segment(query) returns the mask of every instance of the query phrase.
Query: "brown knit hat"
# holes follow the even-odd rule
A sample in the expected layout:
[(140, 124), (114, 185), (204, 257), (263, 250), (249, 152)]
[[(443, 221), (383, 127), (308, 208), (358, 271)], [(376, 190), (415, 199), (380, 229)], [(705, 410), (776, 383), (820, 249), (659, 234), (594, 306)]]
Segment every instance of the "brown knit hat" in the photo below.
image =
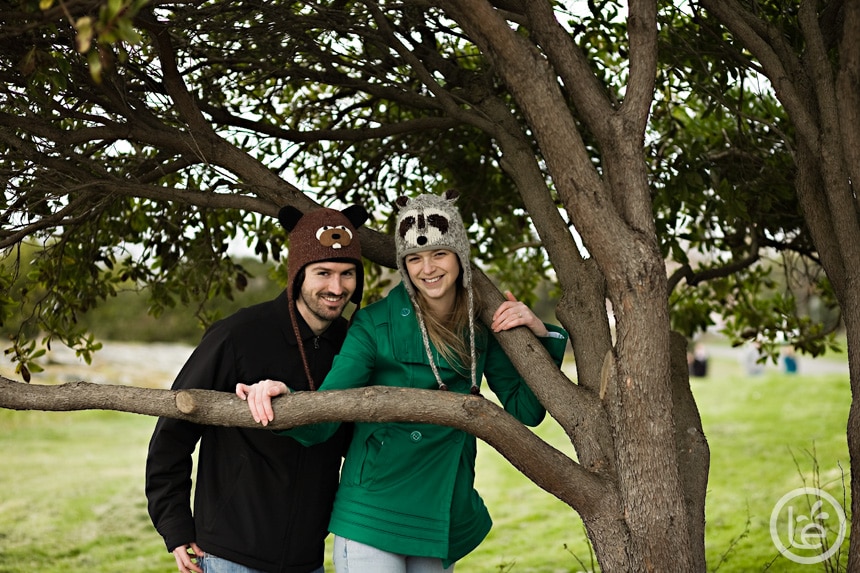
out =
[(349, 300), (359, 306), (363, 296), (363, 285), (364, 281), (360, 242), (357, 230), (369, 217), (367, 212), (361, 205), (352, 205), (341, 211), (328, 208), (321, 208), (306, 214), (291, 206), (286, 206), (280, 209), (278, 218), (283, 227), (290, 235), (290, 244), (287, 263), (288, 279), (287, 292), (290, 312), (296, 337), (311, 390), (316, 390), (316, 385), (311, 374), (298, 326), (295, 300), (301, 288), (301, 282), (296, 279), (307, 265), (323, 261), (350, 262), (355, 264), (357, 276), (356, 289)]

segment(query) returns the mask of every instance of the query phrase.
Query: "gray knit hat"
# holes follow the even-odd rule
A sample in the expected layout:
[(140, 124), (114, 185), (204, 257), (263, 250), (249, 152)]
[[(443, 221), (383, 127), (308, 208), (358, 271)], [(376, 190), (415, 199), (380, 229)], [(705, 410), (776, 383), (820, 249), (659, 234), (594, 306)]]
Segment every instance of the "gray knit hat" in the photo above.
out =
[(479, 391), (476, 378), (475, 321), (475, 313), (470, 260), (470, 245), (462, 218), (454, 204), (460, 194), (455, 190), (448, 190), (441, 195), (423, 194), (413, 199), (402, 196), (395, 201), (399, 209), (396, 222), (395, 240), (397, 256), (397, 266), (416, 311), (425, 349), (433, 372), (440, 389), (447, 390), (447, 386), (442, 381), (433, 357), (424, 320), (417, 303), (415, 290), (405, 267), (404, 259), (408, 254), (435, 249), (448, 249), (455, 253), (459, 258), (464, 286), (468, 295), (469, 333), (471, 364), (471, 392), (476, 395)]

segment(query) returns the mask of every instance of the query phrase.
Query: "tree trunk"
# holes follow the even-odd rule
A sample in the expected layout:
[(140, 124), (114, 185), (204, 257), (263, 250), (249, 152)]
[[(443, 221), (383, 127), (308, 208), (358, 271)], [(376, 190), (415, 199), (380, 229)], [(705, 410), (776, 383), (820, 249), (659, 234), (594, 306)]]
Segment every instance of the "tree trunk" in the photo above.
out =
[(705, 507), (710, 461), (710, 453), (697, 406), (689, 382), (689, 373), (687, 359), (687, 339), (678, 333), (672, 333), (671, 338), (672, 394), (675, 423), (675, 444), (678, 455), (679, 470), (684, 492), (694, 570), (706, 572), (705, 549)]
[(851, 518), (848, 571), (860, 571), (860, 470), (860, 408), (860, 356), (856, 355), (860, 347), (860, 308), (844, 310), (849, 358), (849, 371), (850, 375), (852, 399), (850, 407), (847, 428), (847, 440), (850, 460)]
[[(697, 571), (694, 564), (703, 560), (694, 556), (684, 490), (676, 445), (676, 423), (671, 384), (670, 349), (666, 298), (647, 293), (666, 293), (646, 280), (613, 301), (617, 319), (618, 343), (607, 392), (607, 403), (614, 436), (619, 489), (626, 521), (630, 531), (632, 562), (628, 570), (650, 571), (663, 569), (670, 562), (674, 571)], [(659, 324), (667, 325), (662, 332), (653, 330)], [(659, 283), (662, 276), (650, 275)]]

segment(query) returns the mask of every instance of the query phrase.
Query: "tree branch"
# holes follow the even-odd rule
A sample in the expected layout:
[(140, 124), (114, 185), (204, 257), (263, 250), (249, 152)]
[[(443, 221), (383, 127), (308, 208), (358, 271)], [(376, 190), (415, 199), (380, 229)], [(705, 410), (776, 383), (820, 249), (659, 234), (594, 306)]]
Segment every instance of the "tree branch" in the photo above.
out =
[(600, 141), (607, 141), (611, 134), (604, 119), (614, 111), (604, 88), (590, 68), (588, 62), (581, 51), (577, 49), (568, 32), (559, 24), (552, 6), (547, 1), (526, 2), (526, 8), (529, 19), (529, 25), (534, 32), (538, 43), (563, 81), (565, 90), (588, 127)]
[(485, 55), (491, 57), (500, 76), (505, 82), (525, 115), (553, 177), (554, 182), (568, 212), (577, 215), (575, 223), (589, 249), (597, 259), (609, 261), (618, 254), (605, 251), (605, 247), (625, 237), (632, 243), (635, 239), (609, 200), (609, 190), (597, 172), (559, 86), (556, 73), (550, 69), (547, 60), (527, 40), (516, 34), (485, 0), (463, 0), (456, 2), (446, 0), (438, 3), (455, 19)]
[[(299, 392), (280, 397), (272, 401), (276, 419), (266, 427), (270, 430), (280, 430), (318, 422), (346, 421), (371, 422), (419, 422), (450, 426), (472, 434), (488, 443), (538, 485), (578, 511), (588, 514), (594, 511), (607, 488), (603, 480), (539, 438), (499, 406), (479, 396), (406, 388), (368, 387), (343, 391)], [(231, 393), (200, 389), (176, 391), (89, 383), (81, 381), (52, 386), (20, 383), (0, 376), (0, 407), (17, 410), (73, 411), (94, 409), (118, 411), (179, 419), (201, 424), (231, 427), (262, 428), (254, 422), (246, 403)]]
[(693, 270), (690, 264), (685, 264), (678, 268), (668, 279), (668, 284), (667, 293), (671, 293), (683, 277), (692, 288), (702, 282), (730, 276), (744, 269), (748, 268), (760, 259), (758, 240), (755, 231), (752, 235), (752, 243), (749, 250), (749, 254), (743, 258), (721, 266), (710, 268), (697, 272)]
[(176, 54), (168, 27), (161, 24), (150, 10), (144, 9), (139, 15), (138, 21), (142, 27), (151, 33), (159, 56), (163, 78), (163, 83), (181, 116), (186, 120), (192, 132), (197, 132), (208, 136), (214, 134), (211, 124), (206, 120), (188, 89), (177, 67)]
[(736, 36), (742, 45), (746, 47), (760, 63), (773, 85), (778, 97), (789, 113), (799, 133), (811, 149), (818, 151), (818, 133), (817, 120), (807, 107), (812, 94), (800, 92), (798, 82), (806, 77), (794, 55), (794, 51), (788, 47), (780, 32), (775, 26), (756, 17), (736, 0), (699, 0), (700, 4)]
[(350, 129), (334, 129), (304, 130), (286, 129), (279, 126), (234, 115), (222, 109), (209, 105), (203, 105), (202, 108), (216, 123), (252, 130), (256, 132), (292, 142), (347, 141), (357, 141), (380, 140), (391, 136), (423, 132), (433, 130), (445, 130), (461, 125), (461, 121), (448, 117), (422, 117), (379, 126)]

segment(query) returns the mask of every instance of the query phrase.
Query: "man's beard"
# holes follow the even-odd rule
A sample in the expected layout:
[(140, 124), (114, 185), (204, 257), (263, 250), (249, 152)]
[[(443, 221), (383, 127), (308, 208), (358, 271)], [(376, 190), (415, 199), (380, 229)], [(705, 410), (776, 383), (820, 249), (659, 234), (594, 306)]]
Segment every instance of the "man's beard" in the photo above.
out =
[(340, 305), (335, 309), (325, 304), (320, 302), (320, 298), (327, 295), (327, 293), (321, 293), (315, 296), (306, 294), (305, 292), (301, 292), (300, 295), (305, 306), (312, 315), (321, 321), (327, 322), (331, 322), (337, 319), (342, 314), (347, 302), (347, 298), (340, 297)]

